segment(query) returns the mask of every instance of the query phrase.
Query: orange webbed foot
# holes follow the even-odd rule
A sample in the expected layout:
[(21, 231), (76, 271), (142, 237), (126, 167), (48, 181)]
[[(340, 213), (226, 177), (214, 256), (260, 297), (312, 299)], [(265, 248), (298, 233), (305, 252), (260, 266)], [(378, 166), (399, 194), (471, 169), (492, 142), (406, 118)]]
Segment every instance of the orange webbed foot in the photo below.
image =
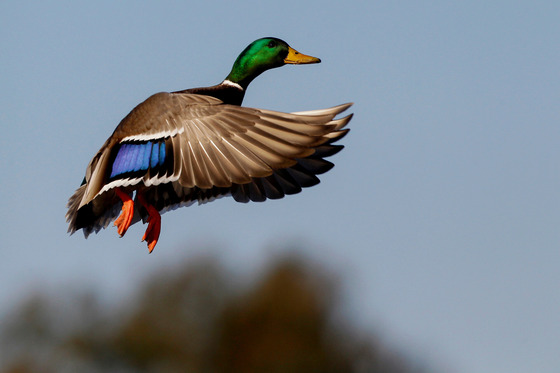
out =
[(122, 237), (130, 226), (134, 212), (134, 203), (130, 196), (124, 192), (119, 188), (114, 188), (117, 195), (123, 202), (123, 204), (120, 216), (115, 220), (114, 224), (118, 229), (118, 234)]
[(143, 194), (138, 194), (138, 199), (141, 204), (145, 207), (149, 215), (147, 219), (148, 226), (143, 237), (142, 236), (142, 241), (146, 241), (148, 246), (149, 252), (151, 253), (155, 247), (159, 238), (161, 230), (161, 217), (158, 211), (151, 205), (146, 202), (142, 195)]

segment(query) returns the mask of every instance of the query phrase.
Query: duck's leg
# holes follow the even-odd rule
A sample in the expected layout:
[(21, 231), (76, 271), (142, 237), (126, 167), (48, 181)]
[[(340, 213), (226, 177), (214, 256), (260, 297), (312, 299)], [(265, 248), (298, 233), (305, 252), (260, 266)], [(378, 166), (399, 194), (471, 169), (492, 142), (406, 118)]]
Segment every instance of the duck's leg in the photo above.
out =
[(134, 203), (132, 199), (128, 194), (124, 192), (118, 187), (116, 187), (115, 192), (120, 199), (122, 200), (123, 204), (120, 216), (115, 220), (114, 224), (118, 229), (118, 234), (122, 237), (130, 226), (132, 219), (134, 211)]
[(158, 241), (161, 229), (161, 217), (159, 213), (154, 206), (150, 205), (145, 199), (143, 195), (140, 191), (137, 191), (137, 198), (140, 203), (147, 211), (149, 215), (147, 219), (148, 226), (142, 240), (147, 242), (148, 248), (150, 253), (152, 252)]

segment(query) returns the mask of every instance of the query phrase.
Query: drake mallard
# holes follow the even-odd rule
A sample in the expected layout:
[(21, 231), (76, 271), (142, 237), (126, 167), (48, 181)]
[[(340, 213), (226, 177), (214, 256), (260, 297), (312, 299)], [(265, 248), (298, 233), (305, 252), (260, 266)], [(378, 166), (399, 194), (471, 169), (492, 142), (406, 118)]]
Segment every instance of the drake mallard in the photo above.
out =
[(351, 107), (351, 103), (326, 109), (294, 113), (286, 113), (240, 106), (247, 88), (251, 81), (266, 70), (289, 64), (308, 64), (319, 63), (320, 59), (299, 53), (282, 40), (275, 38), (262, 38), (251, 43), (237, 58), (228, 76), (219, 85), (190, 89), (169, 93), (156, 93), (134, 108), (121, 122), (89, 163), (83, 183), (70, 198), (66, 218), (69, 223), (69, 234), (82, 229), (85, 237), (106, 227), (113, 219), (121, 238), (130, 226), (141, 219), (149, 224), (142, 239), (151, 253), (159, 238), (161, 226), (161, 213), (196, 202), (205, 203), (219, 197), (231, 195), (238, 202), (259, 201), (278, 199), (319, 183), (317, 176), (331, 169), (334, 164), (324, 159), (339, 152), (344, 146), (334, 144), (350, 130), (344, 128), (353, 115), (335, 119), (336, 115)]

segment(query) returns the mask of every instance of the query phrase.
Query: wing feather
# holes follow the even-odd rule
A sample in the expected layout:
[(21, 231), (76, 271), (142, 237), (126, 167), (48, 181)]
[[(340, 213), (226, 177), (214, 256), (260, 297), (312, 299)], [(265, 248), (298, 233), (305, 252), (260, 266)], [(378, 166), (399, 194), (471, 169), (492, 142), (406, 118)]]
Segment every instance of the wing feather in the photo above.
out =
[[(334, 164), (323, 159), (340, 151), (343, 146), (331, 144), (342, 138), (348, 131), (345, 127), (353, 115), (337, 119), (334, 118), (353, 104), (346, 104), (326, 109), (292, 113), (284, 113), (225, 104), (214, 97), (183, 92), (155, 94), (132, 110), (121, 122), (88, 166), (84, 185), (71, 197), (67, 216), (72, 232), (83, 227), (85, 235), (103, 228), (119, 213), (119, 201), (114, 192), (113, 187), (136, 189), (138, 184), (143, 182), (147, 197), (152, 199), (161, 212), (196, 201), (205, 202), (230, 193), (238, 202), (262, 201), (300, 192), (302, 188), (317, 184), (319, 180), (315, 175), (328, 171)], [(118, 148), (127, 144), (144, 143), (148, 141), (160, 143), (165, 154), (161, 164), (135, 167), (131, 175), (110, 176)], [(149, 147), (137, 147), (133, 149), (135, 156), (147, 160)], [(136, 165), (148, 163), (136, 161)], [(135, 214), (134, 221), (141, 217)], [(130, 154), (130, 163), (134, 157)]]

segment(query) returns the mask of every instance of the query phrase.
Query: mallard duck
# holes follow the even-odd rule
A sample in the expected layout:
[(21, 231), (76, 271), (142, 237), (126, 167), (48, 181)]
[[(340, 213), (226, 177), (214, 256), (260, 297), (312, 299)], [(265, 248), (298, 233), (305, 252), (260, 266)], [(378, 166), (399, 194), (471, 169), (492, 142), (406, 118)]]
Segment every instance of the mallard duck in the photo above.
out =
[(148, 226), (142, 240), (147, 242), (149, 253), (153, 250), (159, 238), (161, 226), (161, 213), (182, 206), (187, 206), (197, 201), (201, 204), (223, 196), (231, 196), (238, 202), (259, 201), (278, 199), (319, 183), (318, 175), (334, 167), (332, 163), (324, 159), (340, 151), (344, 146), (334, 144), (349, 131), (345, 127), (353, 115), (335, 119), (336, 115), (349, 108), (353, 104), (345, 104), (327, 109), (293, 113), (286, 113), (240, 106), (247, 88), (253, 79), (267, 70), (289, 64), (308, 64), (319, 63), (320, 59), (297, 52), (282, 40), (270, 37), (256, 40), (244, 49), (235, 62), (229, 75), (218, 85), (173, 92), (156, 93), (134, 108), (119, 124), (87, 166), (85, 177), (81, 185), (69, 199), (66, 218), (69, 223), (69, 234), (82, 229), (85, 237), (106, 227), (115, 219), (118, 234), (122, 237), (130, 226), (142, 219)]

